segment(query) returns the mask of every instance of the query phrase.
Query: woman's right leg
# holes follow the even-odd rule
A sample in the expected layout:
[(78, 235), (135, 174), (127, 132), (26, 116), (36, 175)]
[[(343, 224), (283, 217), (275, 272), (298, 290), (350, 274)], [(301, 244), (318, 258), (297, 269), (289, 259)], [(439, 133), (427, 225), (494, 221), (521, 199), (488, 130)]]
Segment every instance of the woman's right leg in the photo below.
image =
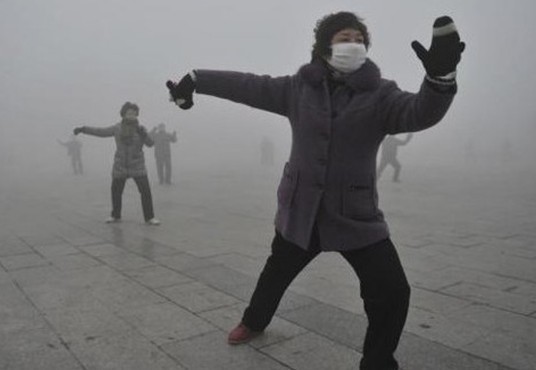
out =
[(112, 211), (111, 216), (116, 219), (121, 219), (122, 199), (122, 194), (125, 186), (126, 178), (113, 178), (111, 187), (112, 203)]
[(272, 253), (269, 257), (260, 276), (249, 304), (244, 313), (242, 320), (242, 324), (252, 331), (259, 332), (264, 330), (270, 323), (276, 311), (282, 297), (287, 288), (297, 275), (318, 255), (319, 249), (312, 242), (313, 250), (307, 251), (292, 243), (284, 239), (277, 231), (272, 243)]

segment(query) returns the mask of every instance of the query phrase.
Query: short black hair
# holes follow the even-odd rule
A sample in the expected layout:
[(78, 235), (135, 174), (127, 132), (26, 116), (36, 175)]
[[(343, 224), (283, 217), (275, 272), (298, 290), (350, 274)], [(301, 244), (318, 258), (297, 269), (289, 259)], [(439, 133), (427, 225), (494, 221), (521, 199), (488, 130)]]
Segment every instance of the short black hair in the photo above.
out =
[(370, 44), (370, 36), (368, 32), (367, 26), (363, 23), (363, 19), (351, 12), (339, 12), (335, 13), (329, 14), (317, 21), (316, 26), (314, 30), (315, 42), (313, 46), (312, 55), (313, 60), (331, 55), (331, 40), (336, 33), (344, 29), (349, 28), (358, 30), (363, 34), (364, 42), (367, 50)]
[(133, 103), (127, 101), (127, 102), (124, 103), (120, 110), (120, 113), (121, 117), (124, 117), (127, 111), (130, 110), (134, 110), (139, 116), (139, 108), (137, 104)]

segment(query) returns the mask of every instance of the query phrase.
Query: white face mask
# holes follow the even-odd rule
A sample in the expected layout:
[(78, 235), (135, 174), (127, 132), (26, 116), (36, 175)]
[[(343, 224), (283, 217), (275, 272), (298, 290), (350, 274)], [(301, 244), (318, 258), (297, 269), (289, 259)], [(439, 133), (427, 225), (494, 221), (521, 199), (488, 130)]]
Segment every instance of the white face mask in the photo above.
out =
[(364, 44), (350, 42), (346, 43), (336, 43), (331, 46), (332, 52), (332, 56), (326, 60), (335, 69), (343, 73), (351, 73), (357, 70), (365, 63), (367, 56), (367, 50)]

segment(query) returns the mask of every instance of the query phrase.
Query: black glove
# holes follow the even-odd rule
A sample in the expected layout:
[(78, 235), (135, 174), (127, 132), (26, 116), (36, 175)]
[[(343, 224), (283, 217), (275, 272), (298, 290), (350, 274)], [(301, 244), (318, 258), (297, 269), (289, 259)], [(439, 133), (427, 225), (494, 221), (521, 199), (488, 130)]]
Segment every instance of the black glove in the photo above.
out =
[(140, 125), (137, 128), (137, 132), (138, 132), (140, 136), (144, 137), (148, 135), (147, 131), (144, 126)]
[(78, 134), (83, 132), (84, 128), (82, 127), (75, 127), (73, 131), (74, 135), (78, 135)]
[(175, 83), (169, 80), (167, 81), (166, 86), (168, 87), (171, 98), (181, 109), (190, 109), (193, 105), (193, 93), (195, 89), (195, 83), (190, 74), (187, 74), (181, 79), (179, 83)]
[(436, 19), (433, 26), (433, 36), (430, 49), (426, 50), (418, 41), (413, 41), (411, 45), (418, 57), (422, 62), (427, 73), (432, 78), (436, 77), (440, 78), (456, 71), (456, 67), (461, 58), (461, 54), (465, 48), (465, 43), (460, 41), (459, 35), (452, 19), (447, 16), (443, 16)]

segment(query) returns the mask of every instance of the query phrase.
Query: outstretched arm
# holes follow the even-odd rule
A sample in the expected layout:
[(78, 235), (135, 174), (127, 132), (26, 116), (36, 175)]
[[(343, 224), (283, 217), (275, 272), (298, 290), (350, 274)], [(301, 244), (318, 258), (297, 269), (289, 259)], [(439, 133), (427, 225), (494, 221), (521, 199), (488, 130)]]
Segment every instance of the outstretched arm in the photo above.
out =
[(115, 125), (110, 126), (102, 128), (100, 127), (92, 127), (86, 126), (78, 127), (74, 129), (74, 134), (77, 135), (80, 133), (82, 133), (93, 136), (102, 137), (110, 137), (114, 136), (115, 130)]
[(188, 109), (193, 105), (192, 95), (194, 91), (198, 93), (217, 97), (248, 105), (252, 107), (287, 116), (289, 111), (291, 91), (291, 76), (278, 77), (264, 76), (248, 73), (225, 71), (197, 70), (184, 77), (177, 85), (169, 80), (167, 84), (173, 101), (178, 103), (181, 108)]
[(196, 91), (201, 94), (209, 95), (248, 105), (249, 106), (285, 116), (287, 116), (289, 111), (291, 86), (291, 77), (287, 76), (274, 78), (266, 75), (261, 76), (249, 73), (218, 71), (200, 70), (195, 72), (197, 77), (196, 87)]

